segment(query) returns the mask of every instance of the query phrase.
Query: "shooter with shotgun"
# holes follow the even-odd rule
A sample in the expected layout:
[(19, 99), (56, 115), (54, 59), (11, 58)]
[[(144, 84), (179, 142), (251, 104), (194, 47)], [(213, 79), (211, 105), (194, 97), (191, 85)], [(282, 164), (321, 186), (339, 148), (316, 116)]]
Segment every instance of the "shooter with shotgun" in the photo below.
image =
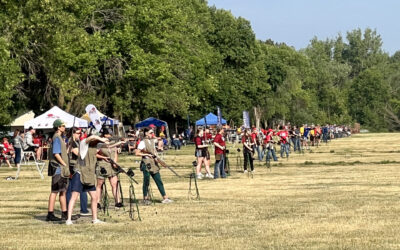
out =
[[(113, 196), (115, 201), (115, 207), (118, 208), (124, 207), (119, 196), (118, 198), (117, 185), (118, 179), (117, 175), (118, 173), (115, 167), (112, 166), (109, 159), (111, 159), (115, 162), (119, 161), (118, 160), (118, 152), (117, 147), (126, 142), (123, 140), (111, 145), (102, 144), (98, 151), (96, 155), (97, 159), (96, 169), (97, 181), (97, 186), (96, 188), (98, 200), (98, 206), (97, 204), (98, 209), (101, 209), (100, 200), (101, 198), (102, 186), (105, 180), (108, 179), (111, 185), (112, 189)], [(112, 129), (103, 127), (101, 130), (101, 137), (110, 140), (113, 135)]]
[(100, 224), (105, 223), (97, 218), (97, 202), (96, 183), (96, 179), (95, 168), (97, 160), (96, 161), (97, 145), (99, 143), (108, 143), (108, 140), (95, 135), (90, 135), (89, 137), (84, 139), (80, 142), (79, 149), (78, 158), (74, 169), (74, 173), (71, 180), (71, 186), (72, 192), (71, 199), (68, 205), (68, 219), (66, 222), (67, 225), (72, 225), (72, 212), (76, 201), (78, 197), (81, 192), (88, 192), (91, 198), (92, 222), (94, 224)]
[(163, 198), (162, 203), (166, 204), (173, 202), (171, 199), (169, 199), (165, 191), (163, 183), (161, 179), (160, 169), (154, 157), (157, 153), (155, 146), (155, 140), (154, 131), (149, 128), (145, 128), (144, 133), (145, 137), (139, 144), (136, 150), (136, 156), (141, 156), (142, 158), (140, 168), (143, 173), (143, 199), (144, 199), (143, 203), (146, 205), (150, 205), (151, 203), (149, 195), (150, 176), (152, 177), (156, 184)]

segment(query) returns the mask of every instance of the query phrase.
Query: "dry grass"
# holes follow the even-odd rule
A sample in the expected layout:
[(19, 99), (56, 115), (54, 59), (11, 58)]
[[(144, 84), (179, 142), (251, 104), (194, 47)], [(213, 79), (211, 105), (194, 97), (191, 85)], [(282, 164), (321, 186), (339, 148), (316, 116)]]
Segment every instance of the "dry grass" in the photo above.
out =
[[(140, 206), (143, 222), (130, 221), (127, 211), (110, 211), (110, 216), (100, 216), (108, 224), (95, 226), (84, 220), (73, 226), (48, 223), (44, 221), (50, 187), (50, 179), (40, 180), (32, 167), (27, 167), (22, 171), (20, 181), (5, 181), (6, 176), (16, 174), (3, 166), (0, 170), (0, 248), (120, 248), (124, 249), (163, 248), (173, 249), (182, 248), (248, 249), (271, 248), (307, 248), (355, 248), (359, 249), (400, 248), (400, 223), (397, 219), (400, 209), (399, 188), (400, 184), (399, 157), (400, 134), (366, 134), (338, 140), (316, 148), (304, 155), (292, 154), (289, 160), (283, 159), (277, 164), (273, 163), (271, 172), (257, 162), (254, 178), (235, 172), (229, 179), (212, 181), (206, 180), (199, 182), (201, 202), (187, 200), (188, 179), (178, 179), (165, 169), (162, 173), (167, 192), (176, 203), (166, 205), (158, 203), (154, 206)], [(176, 153), (171, 150), (165, 160), (175, 167), (180, 174), (188, 175), (191, 171), (191, 163), (194, 159), (192, 146)], [(124, 156), (122, 165), (137, 167), (136, 158)], [(122, 177), (123, 187), (127, 196), (128, 184), (127, 179)], [(235, 171), (235, 155), (231, 155), (231, 169)], [(153, 190), (156, 198), (161, 198), (153, 182)], [(141, 199), (141, 186), (136, 185), (137, 193)], [(141, 183), (141, 173), (136, 169), (137, 178)]]

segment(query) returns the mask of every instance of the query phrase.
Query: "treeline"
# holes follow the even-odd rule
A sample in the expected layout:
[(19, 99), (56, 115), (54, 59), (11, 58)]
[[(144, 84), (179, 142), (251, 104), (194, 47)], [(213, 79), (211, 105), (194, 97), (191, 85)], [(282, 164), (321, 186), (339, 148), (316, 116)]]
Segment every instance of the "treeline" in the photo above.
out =
[(82, 114), (86, 105), (92, 103), (105, 113), (113, 115), (129, 124), (151, 115), (168, 120), (185, 121), (188, 115), (194, 120), (220, 107), (226, 120), (241, 124), (242, 110), (248, 110), (257, 115), (263, 123), (268, 124), (285, 119), (294, 123), (326, 123), (349, 124), (357, 121), (364, 127), (375, 130), (395, 130), (400, 128), (400, 51), (390, 56), (382, 50), (382, 41), (377, 32), (369, 29), (349, 31), (346, 36), (325, 40), (312, 39), (308, 47), (299, 51), (285, 44), (257, 40), (249, 22), (242, 18), (236, 18), (228, 11), (208, 6), (205, 0), (54, 0), (11, 0), (0, 2), (0, 124), (7, 124), (14, 116), (31, 109), (38, 113), (56, 105), (74, 114)]

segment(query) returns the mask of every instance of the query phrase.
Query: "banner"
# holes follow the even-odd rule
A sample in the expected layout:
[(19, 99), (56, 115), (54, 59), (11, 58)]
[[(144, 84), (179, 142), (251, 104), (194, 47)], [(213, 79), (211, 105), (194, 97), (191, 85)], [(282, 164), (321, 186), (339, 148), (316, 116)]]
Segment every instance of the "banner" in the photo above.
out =
[(222, 116), (221, 112), (220, 107), (217, 106), (217, 126), (220, 127), (222, 126)]
[(96, 107), (92, 104), (89, 104), (85, 109), (86, 113), (88, 114), (91, 121), (97, 132), (100, 132), (102, 126), (101, 119), (98, 112)]
[(249, 129), (250, 127), (250, 119), (249, 112), (247, 111), (243, 111), (243, 124), (245, 128)]

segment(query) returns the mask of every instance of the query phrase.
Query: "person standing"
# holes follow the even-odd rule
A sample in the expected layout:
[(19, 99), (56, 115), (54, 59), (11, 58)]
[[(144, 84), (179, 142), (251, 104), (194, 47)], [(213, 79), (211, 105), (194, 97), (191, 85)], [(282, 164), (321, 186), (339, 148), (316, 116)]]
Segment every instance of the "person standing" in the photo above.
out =
[(224, 129), (222, 128), (218, 128), (217, 130), (217, 134), (214, 139), (215, 153), (215, 159), (216, 159), (214, 171), (214, 179), (220, 178), (218, 177), (221, 176), (221, 178), (226, 178), (226, 173), (224, 168), (225, 164), (225, 153), (226, 145), (224, 137)]
[(274, 161), (278, 161), (277, 157), (276, 156), (274, 143), (275, 145), (275, 143), (273, 139), (274, 132), (273, 129), (269, 128), (266, 132), (266, 135), (264, 141), (265, 146), (265, 150), (267, 150), (266, 159), (267, 162), (270, 161), (272, 155), (273, 160), (274, 158)]
[(14, 159), (15, 165), (17, 168), (18, 169), (20, 168), (21, 156), (22, 149), (23, 145), (23, 140), (21, 136), (20, 135), (20, 130), (16, 129), (14, 132), (13, 137), (13, 144), (15, 152), (15, 157)]
[(196, 176), (197, 179), (201, 179), (205, 176), (201, 173), (201, 167), (203, 163), (204, 163), (206, 171), (206, 177), (209, 178), (213, 178), (212, 174), (211, 174), (209, 162), (210, 155), (208, 149), (208, 145), (204, 137), (204, 134), (202, 129), (198, 129), (196, 134), (197, 134), (194, 140), (196, 148), (195, 151), (195, 156), (197, 157)]
[(71, 198), (68, 205), (68, 218), (65, 225), (72, 225), (72, 214), (75, 203), (80, 193), (84, 192), (88, 192), (91, 198), (92, 222), (94, 224), (101, 224), (105, 223), (97, 218), (97, 199), (98, 201), (96, 190), (96, 175), (95, 171), (96, 165), (97, 159), (96, 161), (97, 146), (100, 142), (104, 143), (108, 143), (108, 140), (95, 135), (90, 135), (89, 137), (84, 139), (80, 142), (78, 155), (77, 162), (74, 169), (74, 173), (71, 180), (71, 189), (72, 191)]
[(280, 126), (280, 130), (277, 134), (280, 138), (280, 142), (281, 146), (280, 155), (282, 159), (284, 154), (285, 152), (286, 154), (286, 158), (290, 157), (289, 156), (289, 146), (288, 135), (289, 137), (288, 132), (285, 128), (284, 126)]
[[(69, 181), (69, 183), (66, 196), (67, 200), (67, 207), (68, 207), (72, 194), (72, 179), (75, 172), (77, 168), (76, 164), (77, 164), (78, 157), (79, 153), (80, 137), (83, 131), (79, 128), (74, 128), (72, 131), (72, 139), (69, 143), (68, 149), (69, 159), (70, 173), (71, 173)], [(80, 191), (80, 215), (82, 216), (89, 215), (89, 212), (87, 208), (87, 192), (82, 191), (81, 193)]]
[[(110, 159), (117, 163), (118, 161), (118, 150), (115, 148), (126, 141), (116, 142), (114, 145), (105, 146), (103, 145), (99, 150), (96, 155), (97, 159), (96, 169), (97, 181), (97, 188), (96, 188), (98, 200), (98, 208), (100, 208), (100, 201), (102, 189), (102, 185), (107, 177), (112, 188), (112, 192), (114, 197), (115, 203), (115, 207), (119, 208), (123, 206), (117, 191), (117, 186), (118, 178), (116, 169), (112, 165), (109, 160)], [(110, 139), (113, 134), (112, 130), (108, 128), (104, 128), (101, 132), (102, 134), (102, 138)]]
[(244, 135), (242, 138), (243, 149), (244, 159), (244, 173), (246, 173), (248, 172), (247, 167), (248, 163), (250, 165), (250, 169), (253, 173), (254, 169), (253, 160), (254, 149), (253, 151), (253, 144), (250, 132), (247, 130), (245, 130)]
[[(51, 192), (49, 197), (48, 206), (48, 213), (46, 219), (48, 221), (58, 221), (67, 219), (67, 215), (66, 194), (68, 182), (69, 172), (69, 164), (66, 145), (62, 137), (62, 136), (65, 131), (65, 124), (62, 120), (58, 119), (53, 122), (53, 127), (55, 131), (50, 149), (48, 175), (52, 177), (51, 186)], [(59, 198), (62, 215), (61, 219), (54, 215), (54, 208), (57, 195), (59, 193)], [(32, 130), (26, 134), (32, 135)]]
[(152, 177), (156, 184), (163, 198), (162, 203), (166, 204), (174, 201), (169, 199), (165, 191), (163, 183), (161, 179), (160, 171), (159, 167), (152, 156), (158, 154), (155, 148), (154, 133), (153, 129), (145, 128), (144, 133), (145, 137), (139, 144), (136, 150), (136, 156), (142, 156), (141, 166), (140, 168), (143, 173), (143, 194), (144, 204), (148, 205), (150, 204), (149, 195), (150, 176)]

